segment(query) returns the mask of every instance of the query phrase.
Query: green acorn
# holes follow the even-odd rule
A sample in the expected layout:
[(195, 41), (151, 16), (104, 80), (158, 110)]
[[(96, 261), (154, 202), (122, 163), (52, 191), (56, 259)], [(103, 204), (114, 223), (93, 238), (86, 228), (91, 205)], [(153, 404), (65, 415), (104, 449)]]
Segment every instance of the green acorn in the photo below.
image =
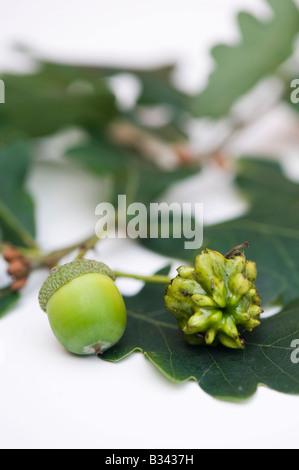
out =
[[(244, 341), (240, 337), (239, 329), (251, 331), (260, 324), (260, 315), (263, 311), (260, 306), (261, 301), (254, 282), (257, 276), (257, 268), (254, 262), (246, 260), (244, 252), (235, 249), (225, 256), (213, 250), (205, 249), (197, 255), (195, 268), (183, 266), (177, 269), (178, 273), (167, 288), (165, 296), (165, 303), (167, 310), (177, 318), (179, 328), (183, 333), (184, 337), (189, 344), (197, 345), (201, 344), (214, 345), (221, 343), (228, 348), (244, 349)], [(249, 246), (247, 243), (240, 246)]]
[(81, 355), (100, 354), (117, 343), (125, 331), (127, 315), (123, 299), (114, 282), (115, 278), (114, 273), (104, 264), (96, 261), (84, 259), (79, 259), (72, 262), (54, 268), (40, 290), (39, 297), (40, 306), (47, 314), (53, 332), (60, 343), (70, 352)]

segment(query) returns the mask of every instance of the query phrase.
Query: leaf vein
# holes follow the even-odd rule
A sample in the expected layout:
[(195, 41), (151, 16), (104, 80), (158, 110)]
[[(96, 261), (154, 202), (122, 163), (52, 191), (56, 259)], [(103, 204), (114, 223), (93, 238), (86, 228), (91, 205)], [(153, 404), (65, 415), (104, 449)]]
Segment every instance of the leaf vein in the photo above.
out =
[(295, 378), (285, 371), (277, 364), (270, 358), (267, 356), (265, 352), (264, 352), (262, 347), (260, 347), (260, 349), (262, 353), (268, 361), (276, 367), (280, 372), (288, 377), (292, 380), (297, 384), (299, 384), (299, 381), (295, 379)]

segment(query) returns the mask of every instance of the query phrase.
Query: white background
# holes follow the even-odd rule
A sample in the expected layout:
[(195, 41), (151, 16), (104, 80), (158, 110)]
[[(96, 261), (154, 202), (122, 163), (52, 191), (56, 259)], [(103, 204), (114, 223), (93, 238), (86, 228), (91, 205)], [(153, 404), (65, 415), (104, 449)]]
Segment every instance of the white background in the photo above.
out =
[[(288, 396), (260, 387), (254, 397), (244, 404), (233, 404), (216, 400), (204, 393), (195, 383), (173, 384), (168, 381), (140, 354), (135, 354), (117, 364), (110, 364), (92, 357), (80, 358), (65, 352), (56, 341), (50, 330), (46, 316), (39, 308), (37, 298), (39, 287), (46, 276), (45, 272), (32, 275), (18, 307), (0, 321), (0, 448), (105, 448), (109, 449), (168, 448), (287, 448), (298, 447), (297, 429), (299, 397)], [(11, 0), (7, 3), (2, 0), (0, 38), (0, 71), (21, 69), (29, 64), (23, 55), (12, 50), (12, 44), (23, 44), (39, 55), (62, 61), (96, 63), (100, 62), (139, 66), (156, 65), (175, 60), (178, 64), (177, 81), (187, 89), (194, 90), (203, 86), (213, 65), (208, 54), (210, 47), (219, 41), (231, 42), (239, 36), (233, 14), (243, 8), (265, 17), (270, 14), (262, 0), (153, 0), (149, 2), (133, 0), (71, 0), (63, 1)], [(99, 188), (96, 179), (87, 175), (81, 181), (81, 174), (76, 168), (71, 172), (53, 162), (42, 162), (30, 175), (29, 188), (37, 198), (38, 240), (45, 249), (58, 248), (88, 236), (94, 229), (94, 210), (98, 200)], [(262, 123), (264, 127), (255, 128), (236, 143), (236, 154), (244, 148), (265, 153), (275, 150), (284, 158), (284, 169), (296, 180), (298, 172), (298, 122), (285, 107), (279, 107)], [(232, 188), (230, 177), (225, 178), (219, 169), (211, 168), (202, 174), (196, 191), (183, 185), (176, 194), (200, 199), (204, 203), (206, 223), (211, 223), (242, 213), (247, 205)], [(134, 247), (132, 243), (107, 241), (99, 246), (97, 256), (115, 269), (128, 268), (139, 273), (153, 272), (165, 264), (165, 259)], [(141, 287), (139, 282), (123, 281), (118, 283), (123, 292), (134, 293)], [(212, 180), (219, 193), (209, 190)], [(44, 153), (54, 154), (51, 145)]]

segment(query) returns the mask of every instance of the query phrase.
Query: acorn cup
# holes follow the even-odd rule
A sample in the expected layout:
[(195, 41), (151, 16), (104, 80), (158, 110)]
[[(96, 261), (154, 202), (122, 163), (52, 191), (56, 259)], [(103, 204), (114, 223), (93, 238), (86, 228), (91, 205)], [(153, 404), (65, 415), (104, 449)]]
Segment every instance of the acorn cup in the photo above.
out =
[(185, 340), (191, 345), (216, 345), (220, 343), (229, 348), (244, 349), (245, 341), (240, 336), (239, 329), (251, 331), (260, 324), (260, 315), (263, 311), (260, 306), (261, 301), (254, 282), (257, 276), (256, 263), (247, 260), (243, 251), (233, 251), (226, 257), (213, 250), (205, 249), (196, 256), (195, 268), (183, 266), (177, 269), (178, 273), (167, 288), (165, 295), (165, 305), (168, 311), (176, 317), (179, 328), (182, 332)]
[(40, 290), (39, 301), (42, 310), (47, 313), (51, 328), (58, 341), (70, 352), (80, 355), (102, 354), (106, 350), (115, 345), (120, 339), (125, 331), (127, 318), (126, 309), (122, 296), (114, 283), (115, 277), (109, 267), (102, 263), (86, 259), (79, 259), (72, 262), (54, 268)]

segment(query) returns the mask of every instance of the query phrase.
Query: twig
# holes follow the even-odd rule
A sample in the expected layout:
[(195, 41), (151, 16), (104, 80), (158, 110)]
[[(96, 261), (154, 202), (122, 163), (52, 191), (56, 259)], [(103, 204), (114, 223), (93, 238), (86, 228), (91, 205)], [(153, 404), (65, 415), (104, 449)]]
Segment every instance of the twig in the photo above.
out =
[(243, 243), (242, 244), (235, 247), (231, 250), (225, 255), (225, 258), (229, 259), (230, 258), (237, 252), (241, 250), (246, 247), (249, 248), (250, 246), (249, 242), (247, 241)]

